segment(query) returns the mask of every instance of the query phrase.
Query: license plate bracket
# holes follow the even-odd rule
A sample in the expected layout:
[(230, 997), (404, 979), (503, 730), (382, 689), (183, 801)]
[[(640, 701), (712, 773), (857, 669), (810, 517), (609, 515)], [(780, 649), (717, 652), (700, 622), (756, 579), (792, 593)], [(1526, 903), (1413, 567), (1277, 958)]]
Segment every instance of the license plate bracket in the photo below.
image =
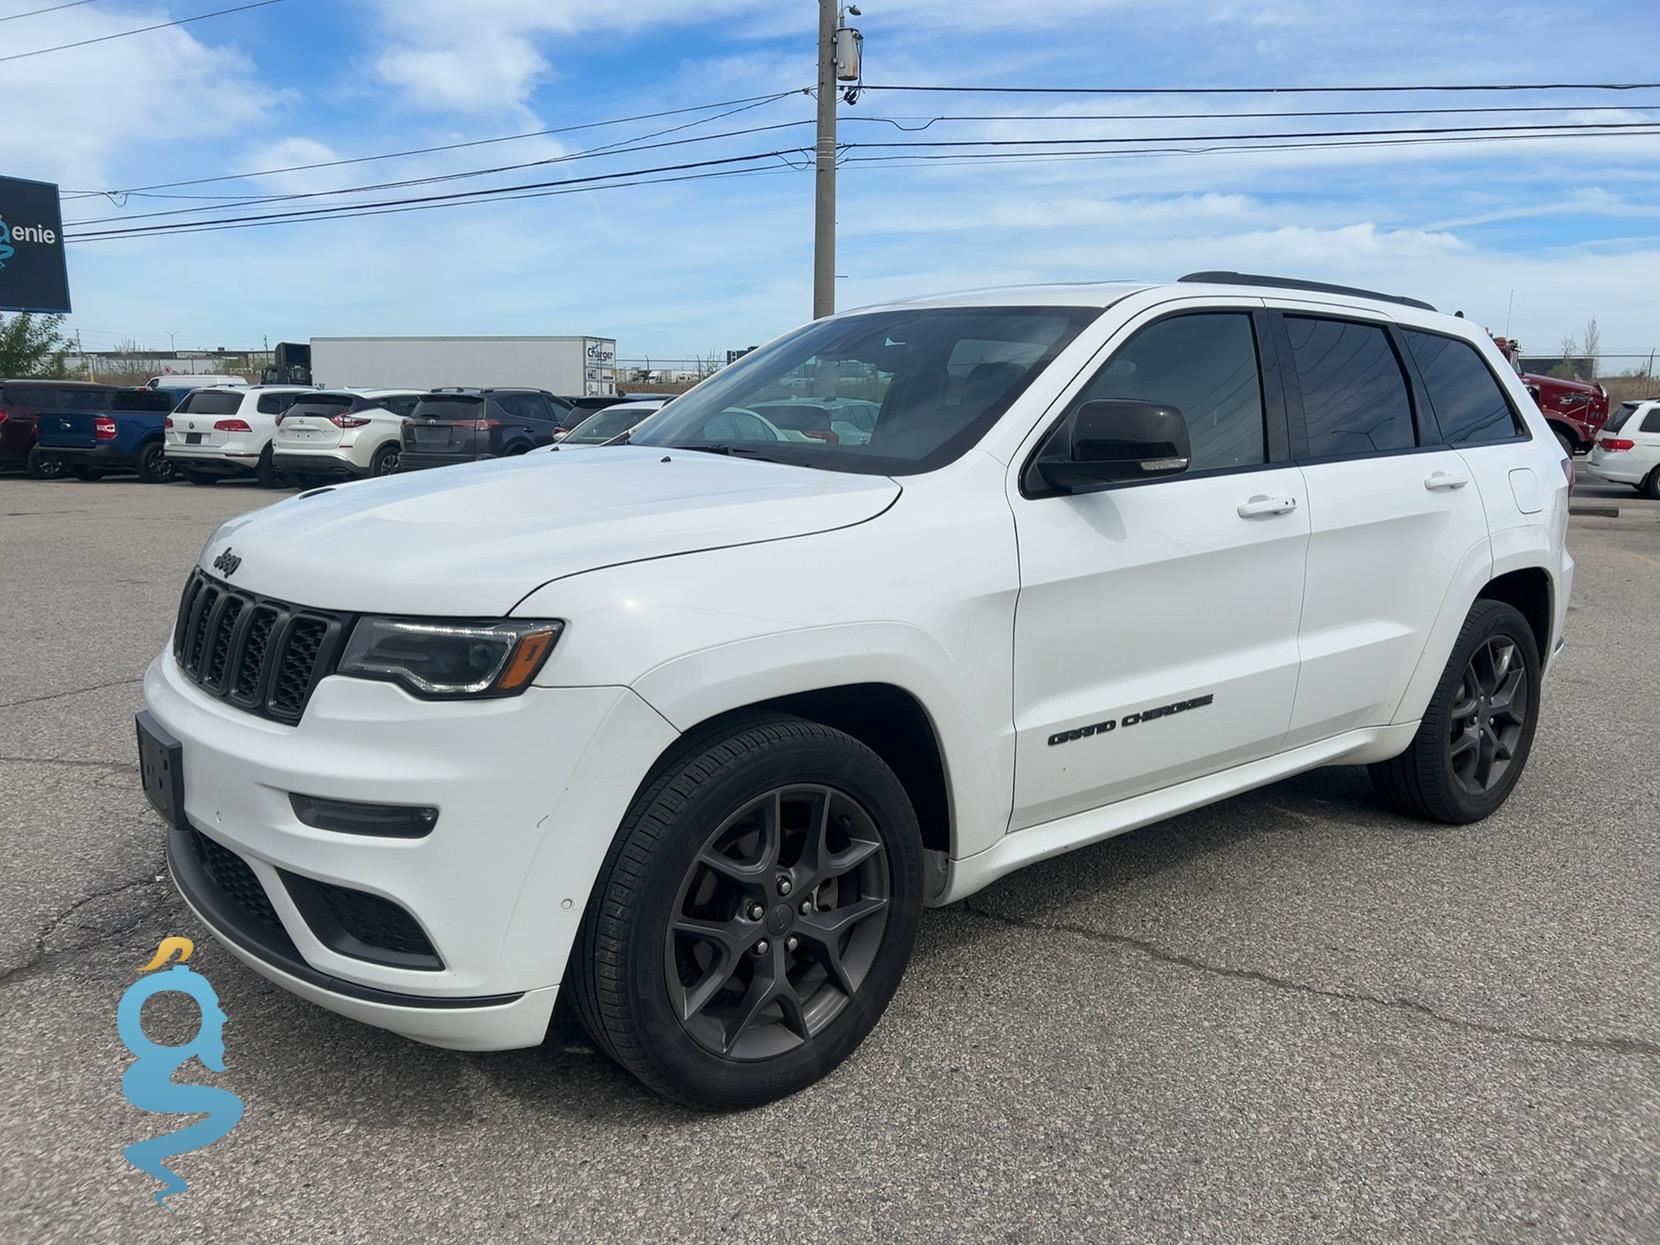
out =
[(170, 826), (182, 830), (188, 828), (184, 810), (183, 745), (162, 728), (147, 711), (140, 711), (135, 719), (141, 781), (148, 801)]
[(204, 434), (198, 432), (186, 433), (186, 444), (193, 445), (201, 444), (203, 440)]

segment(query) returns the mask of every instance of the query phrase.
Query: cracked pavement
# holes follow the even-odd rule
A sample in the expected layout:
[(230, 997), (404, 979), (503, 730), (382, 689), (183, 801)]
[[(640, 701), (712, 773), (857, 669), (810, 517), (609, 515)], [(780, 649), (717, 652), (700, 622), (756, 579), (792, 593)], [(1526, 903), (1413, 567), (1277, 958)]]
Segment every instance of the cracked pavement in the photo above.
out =
[[(11, 852), (0, 893), (0, 1242), (438, 1241), (875, 1239), (885, 1241), (1653, 1241), (1660, 1238), (1660, 562), (1660, 509), (1627, 502), (1619, 520), (1576, 519), (1571, 544), (1580, 564), (1567, 653), (1546, 687), (1544, 718), (1525, 780), (1500, 814), (1478, 827), (1433, 827), (1382, 813), (1356, 769), (1322, 770), (1036, 866), (924, 920), (916, 958), (886, 1019), (844, 1069), (796, 1098), (739, 1116), (697, 1116), (657, 1101), (563, 1026), (541, 1050), (474, 1056), (423, 1048), (306, 1006), (239, 966), (190, 917), (162, 874), (162, 829), (137, 788), (131, 725), (142, 668), (165, 640), (188, 563), (218, 521), (272, 499), (257, 489), (6, 480), (0, 547), (0, 829)], [(175, 1161), (191, 1189), (162, 1212), (120, 1148), (181, 1125), (126, 1106), (118, 1082), (130, 1058), (115, 1034), (115, 1002), (164, 935), (187, 934), (227, 1013), (227, 1073), (193, 1077), (236, 1090), (247, 1113), (228, 1138)], [(159, 1041), (194, 1024), (162, 1000), (146, 1023)]]

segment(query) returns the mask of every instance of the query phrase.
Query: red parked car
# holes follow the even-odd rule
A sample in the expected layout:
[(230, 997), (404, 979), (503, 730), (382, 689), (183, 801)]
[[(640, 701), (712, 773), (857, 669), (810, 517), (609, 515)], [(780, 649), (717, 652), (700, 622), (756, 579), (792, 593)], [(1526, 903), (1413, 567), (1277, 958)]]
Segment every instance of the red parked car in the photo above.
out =
[(115, 390), (115, 386), (73, 381), (25, 379), (0, 379), (0, 470), (26, 468), (36, 440), (38, 416), (62, 411), (105, 410)]
[(1501, 337), (1493, 339), (1516, 369), (1526, 387), (1569, 456), (1589, 450), (1609, 416), (1609, 396), (1601, 385), (1520, 371), (1519, 348), (1516, 343)]

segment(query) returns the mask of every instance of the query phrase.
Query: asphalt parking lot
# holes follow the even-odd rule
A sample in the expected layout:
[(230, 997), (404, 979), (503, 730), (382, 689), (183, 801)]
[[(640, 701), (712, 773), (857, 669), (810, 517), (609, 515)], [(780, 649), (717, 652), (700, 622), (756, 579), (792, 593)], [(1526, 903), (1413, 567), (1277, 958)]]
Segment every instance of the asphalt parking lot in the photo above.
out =
[[(665, 1105), (570, 1035), (539, 1050), (484, 1056), (432, 1051), (304, 1005), (250, 973), (210, 940), (163, 879), (162, 828), (137, 787), (131, 734), (143, 667), (166, 640), (184, 573), (218, 521), (274, 499), (252, 486), (43, 483), (0, 478), (0, 830), (10, 855), (0, 883), (0, 1239), (21, 1242), (511, 1240), (1580, 1241), (1660, 1241), (1660, 507), (1623, 488), (1582, 483), (1580, 497), (1618, 501), (1621, 517), (1576, 519), (1570, 543), (1579, 567), (1567, 652), (1551, 677), (1529, 772), (1499, 816), (1470, 828), (1431, 827), (1382, 813), (1357, 769), (1323, 770), (1029, 869), (958, 906), (926, 915), (916, 959), (886, 1020), (843, 1070), (798, 1097), (743, 1115), (708, 1118)], [(121, 1147), (181, 1125), (124, 1102), (115, 1003), (162, 936), (187, 934), (227, 1013), (227, 1073), (188, 1075), (235, 1089), (247, 1113), (228, 1138), (175, 1162), (192, 1187), (163, 1212)]]

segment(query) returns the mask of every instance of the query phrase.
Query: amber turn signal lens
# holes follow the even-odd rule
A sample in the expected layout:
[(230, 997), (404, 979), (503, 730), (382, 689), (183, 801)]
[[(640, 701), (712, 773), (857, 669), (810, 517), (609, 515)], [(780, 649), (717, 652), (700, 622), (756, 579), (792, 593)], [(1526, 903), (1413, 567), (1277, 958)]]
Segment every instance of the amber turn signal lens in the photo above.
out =
[(558, 635), (560, 629), (553, 627), (548, 629), (528, 633), (521, 637), (496, 683), (496, 691), (516, 691), (535, 675)]

